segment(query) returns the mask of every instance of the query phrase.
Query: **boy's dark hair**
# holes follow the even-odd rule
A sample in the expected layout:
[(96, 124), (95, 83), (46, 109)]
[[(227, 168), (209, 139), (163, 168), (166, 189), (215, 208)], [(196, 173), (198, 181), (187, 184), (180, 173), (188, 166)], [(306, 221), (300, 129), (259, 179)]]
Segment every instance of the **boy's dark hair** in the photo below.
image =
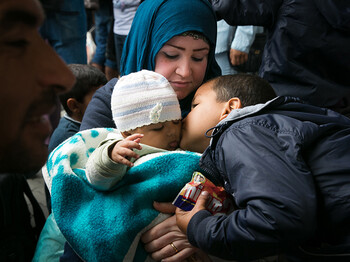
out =
[(83, 102), (85, 96), (102, 85), (105, 85), (107, 82), (106, 76), (98, 69), (90, 65), (82, 64), (69, 64), (68, 66), (76, 78), (76, 83), (70, 91), (59, 96), (61, 104), (70, 117), (72, 113), (67, 104), (67, 100), (70, 98), (75, 98), (79, 102)]
[(234, 75), (226, 75), (217, 77), (213, 79), (213, 89), (216, 93), (218, 102), (225, 102), (229, 101), (232, 97), (238, 97), (241, 101), (243, 107), (257, 104), (264, 103), (276, 97), (276, 95), (272, 87), (267, 81), (256, 75), (246, 74), (236, 74)]

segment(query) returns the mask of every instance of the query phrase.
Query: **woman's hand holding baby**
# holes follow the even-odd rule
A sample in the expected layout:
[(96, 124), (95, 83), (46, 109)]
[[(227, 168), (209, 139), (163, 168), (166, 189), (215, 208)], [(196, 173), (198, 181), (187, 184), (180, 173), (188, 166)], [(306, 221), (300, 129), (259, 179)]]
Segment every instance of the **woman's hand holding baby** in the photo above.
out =
[(114, 161), (118, 163), (126, 165), (130, 167), (134, 165), (129, 159), (132, 158), (138, 159), (139, 157), (140, 156), (133, 151), (134, 148), (140, 150), (142, 149), (142, 146), (139, 144), (143, 135), (144, 134), (139, 134), (135, 133), (137, 134), (133, 134), (118, 142), (112, 147), (109, 153), (109, 157)]
[[(207, 262), (212, 260), (203, 252), (189, 243), (186, 235), (182, 233), (176, 224), (176, 216), (172, 216), (162, 222), (149, 230), (142, 235), (141, 240), (144, 244), (145, 250), (151, 254), (152, 259), (159, 261), (177, 262), (178, 261), (203, 261)], [(154, 202), (154, 208), (163, 213), (168, 213), (172, 214), (175, 210), (175, 206), (170, 203), (162, 203)]]

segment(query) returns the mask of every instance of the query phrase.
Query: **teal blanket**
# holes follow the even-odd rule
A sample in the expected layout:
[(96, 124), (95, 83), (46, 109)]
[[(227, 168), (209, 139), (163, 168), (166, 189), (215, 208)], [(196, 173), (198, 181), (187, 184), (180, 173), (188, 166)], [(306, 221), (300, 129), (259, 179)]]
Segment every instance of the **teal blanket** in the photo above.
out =
[(46, 165), (43, 169), (43, 174), (52, 196), (52, 210), (59, 228), (64, 236), (76, 252), (86, 261), (145, 261), (148, 256), (139, 241), (141, 233), (156, 224), (164, 220), (167, 216), (156, 211), (152, 205), (153, 201), (166, 202), (172, 202), (182, 187), (191, 179), (193, 171), (199, 171), (199, 154), (183, 151), (176, 151), (156, 154), (146, 161), (131, 168), (120, 182), (111, 191), (99, 191), (91, 187), (87, 181), (84, 168), (88, 158), (101, 141), (107, 137), (108, 133), (117, 131), (109, 128), (99, 128), (80, 132), (64, 142), (50, 154)]

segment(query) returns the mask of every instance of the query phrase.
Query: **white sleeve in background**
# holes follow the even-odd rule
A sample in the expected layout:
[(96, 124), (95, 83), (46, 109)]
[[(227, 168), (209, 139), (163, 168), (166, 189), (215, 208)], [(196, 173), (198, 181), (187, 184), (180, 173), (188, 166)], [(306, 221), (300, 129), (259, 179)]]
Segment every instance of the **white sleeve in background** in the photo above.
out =
[(257, 26), (237, 26), (234, 38), (231, 45), (231, 49), (233, 49), (238, 50), (242, 52), (249, 53), (249, 50), (251, 46), (254, 41), (256, 33), (260, 33), (263, 31), (263, 27)]

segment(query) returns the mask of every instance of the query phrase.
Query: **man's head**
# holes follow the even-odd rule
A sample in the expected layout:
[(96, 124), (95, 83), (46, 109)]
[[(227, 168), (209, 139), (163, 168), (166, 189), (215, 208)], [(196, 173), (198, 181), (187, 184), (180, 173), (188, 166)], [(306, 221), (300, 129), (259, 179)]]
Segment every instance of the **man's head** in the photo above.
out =
[(96, 90), (107, 83), (106, 76), (98, 69), (90, 65), (82, 64), (71, 64), (67, 65), (74, 75), (76, 79), (76, 83), (70, 91), (60, 95), (59, 97), (62, 105), (68, 115), (74, 119), (81, 122), (86, 109), (92, 97)]
[(37, 0), (0, 0), (0, 90), (0, 117), (2, 123), (0, 133), (2, 140), (0, 144), (0, 172), (26, 172), (40, 168), (44, 163), (47, 157), (47, 147), (45, 143), (46, 138), (51, 134), (51, 129), (46, 116), (52, 112), (57, 94), (69, 90), (75, 82), (74, 77), (64, 63), (40, 36), (37, 30), (43, 20), (43, 12)]
[[(191, 111), (183, 121), (182, 130), (182, 138), (179, 146), (183, 149), (203, 153), (211, 140), (205, 136), (207, 130), (214, 127), (233, 110), (248, 106), (266, 102), (276, 97), (275, 93), (270, 84), (258, 76), (246, 74), (239, 74), (235, 75), (228, 75), (218, 77), (202, 85), (197, 91), (193, 99)], [(208, 135), (212, 134), (209, 131)]]
[(121, 131), (124, 137), (128, 136), (135, 133), (140, 133), (144, 134), (141, 143), (168, 150), (173, 150), (177, 148), (180, 140), (181, 124), (181, 111), (178, 99), (174, 90), (166, 78), (159, 74), (148, 70), (144, 70), (121, 77), (116, 84), (112, 93), (111, 104), (113, 118), (117, 128)]

